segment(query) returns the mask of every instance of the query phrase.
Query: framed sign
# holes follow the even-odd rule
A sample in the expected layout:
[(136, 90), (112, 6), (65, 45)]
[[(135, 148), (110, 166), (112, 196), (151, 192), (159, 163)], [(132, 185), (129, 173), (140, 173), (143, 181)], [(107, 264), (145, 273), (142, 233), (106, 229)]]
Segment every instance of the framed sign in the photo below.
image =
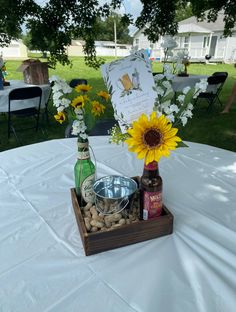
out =
[(109, 93), (111, 96), (111, 101), (114, 109), (115, 117), (119, 123), (121, 130), (124, 130), (123, 123), (129, 124), (138, 118), (143, 113), (150, 115), (153, 110), (154, 103), (156, 96), (156, 92), (152, 89), (155, 85), (150, 62), (147, 54), (145, 50), (140, 50), (127, 57), (102, 65), (101, 69), (103, 77)]

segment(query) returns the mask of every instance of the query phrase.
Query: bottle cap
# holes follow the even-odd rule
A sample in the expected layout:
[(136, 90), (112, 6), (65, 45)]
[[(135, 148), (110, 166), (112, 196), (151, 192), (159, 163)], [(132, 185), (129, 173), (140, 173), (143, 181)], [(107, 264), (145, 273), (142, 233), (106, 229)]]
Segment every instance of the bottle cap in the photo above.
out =
[(158, 166), (158, 163), (155, 161), (152, 162), (144, 165), (144, 168), (148, 170), (157, 170)]

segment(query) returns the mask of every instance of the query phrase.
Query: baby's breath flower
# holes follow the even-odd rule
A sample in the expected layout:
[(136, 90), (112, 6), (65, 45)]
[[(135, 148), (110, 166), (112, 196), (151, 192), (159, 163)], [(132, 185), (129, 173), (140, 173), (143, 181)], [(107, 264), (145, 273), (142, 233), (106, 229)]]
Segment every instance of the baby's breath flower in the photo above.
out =
[[(68, 120), (73, 120), (72, 127), (72, 135), (76, 135), (82, 139), (82, 140), (86, 140), (88, 137), (87, 131), (89, 131), (85, 122), (91, 116), (90, 121), (95, 119), (91, 115), (99, 116), (104, 113), (105, 109), (104, 105), (94, 99), (92, 100), (88, 94), (92, 87), (89, 85), (79, 85), (74, 88), (79, 94), (73, 98), (72, 98), (73, 92), (72, 94), (73, 89), (66, 83), (65, 79), (56, 76), (52, 76), (49, 81), (53, 84), (52, 88), (53, 100), (53, 104), (57, 110), (57, 114), (54, 115), (55, 119), (60, 123), (63, 123), (66, 119), (66, 115), (68, 116)], [(95, 97), (99, 96), (100, 100), (104, 102), (109, 100), (109, 95), (104, 91), (99, 91)]]

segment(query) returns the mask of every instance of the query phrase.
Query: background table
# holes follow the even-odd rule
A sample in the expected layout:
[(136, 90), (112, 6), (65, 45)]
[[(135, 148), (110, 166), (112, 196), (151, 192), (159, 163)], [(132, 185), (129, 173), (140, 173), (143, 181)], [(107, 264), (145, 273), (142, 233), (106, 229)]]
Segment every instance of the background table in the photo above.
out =
[[(8, 97), (11, 90), (18, 88), (34, 86), (36, 85), (32, 85), (24, 83), (24, 81), (16, 80), (9, 80), (10, 84), (10, 86), (4, 86), (4, 90), (0, 90), (0, 112), (8, 112)], [(38, 106), (38, 100), (36, 99), (30, 99), (32, 100), (15, 101), (14, 100), (12, 104), (11, 107), (12, 110), (16, 110), (24, 108), (33, 107), (34, 105)], [(44, 108), (46, 103), (47, 103), (50, 93), (50, 84), (47, 84), (43, 85), (38, 85), (42, 90), (42, 97), (41, 108)]]
[[(74, 185), (73, 174), (73, 167), (76, 160), (76, 139), (61, 139), (23, 147), (0, 153), (0, 312), (7, 312), (50, 312), (96, 312), (152, 312), (156, 311), (177, 312), (234, 312), (236, 305), (236, 193), (236, 153), (231, 152), (205, 145), (189, 143), (189, 148), (180, 148), (169, 157), (160, 161), (160, 172), (163, 179), (164, 193), (164, 202), (174, 215), (174, 234), (87, 257), (85, 256), (71, 204), (70, 189)], [(107, 137), (90, 137), (90, 143), (97, 158), (98, 177), (109, 174), (124, 174), (128, 176), (141, 175), (143, 168), (143, 162), (136, 159), (134, 154), (128, 153), (126, 147), (110, 145)]]
[(186, 77), (174, 76), (172, 87), (173, 85), (173, 90), (176, 92), (181, 92), (184, 88), (188, 86), (192, 88), (194, 87), (196, 83), (200, 82), (200, 80), (204, 78), (205, 79), (209, 77), (205, 75), (190, 75)]

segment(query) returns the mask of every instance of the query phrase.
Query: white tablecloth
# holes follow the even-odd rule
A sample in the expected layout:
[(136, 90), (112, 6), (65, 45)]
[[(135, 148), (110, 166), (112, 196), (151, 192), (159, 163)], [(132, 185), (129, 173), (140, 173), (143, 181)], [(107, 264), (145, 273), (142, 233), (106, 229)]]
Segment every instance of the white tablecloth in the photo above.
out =
[(205, 78), (205, 79), (209, 77), (205, 75), (190, 75), (187, 77), (182, 77), (176, 76), (174, 77), (172, 87), (173, 85), (173, 90), (177, 92), (181, 92), (184, 88), (188, 86), (192, 88), (194, 87), (196, 83), (200, 82), (201, 79)]
[[(34, 85), (27, 84), (22, 81), (18, 80), (9, 80), (10, 84), (10, 86), (4, 86), (4, 90), (0, 90), (0, 112), (8, 112), (8, 98), (10, 91), (16, 88), (29, 87)], [(13, 101), (11, 105), (11, 110), (16, 110), (29, 107), (38, 106), (38, 100), (36, 99), (30, 99), (32, 100)], [(47, 103), (50, 93), (50, 84), (46, 84), (42, 85), (38, 85), (42, 90), (42, 97), (41, 108), (44, 108), (46, 103)]]
[[(236, 153), (200, 144), (189, 143), (189, 148), (181, 148), (172, 153), (171, 157), (160, 161), (160, 172), (164, 182), (164, 202), (174, 216), (174, 234), (91, 256), (85, 257), (71, 203), (70, 190), (73, 185), (73, 166), (76, 160), (76, 139), (63, 139), (45, 142), (15, 149), (0, 153), (0, 312), (96, 312), (153, 312), (157, 311), (174, 312), (235, 312), (236, 305)], [(144, 163), (136, 159), (134, 154), (128, 153), (126, 147), (110, 145), (107, 137), (91, 137), (90, 141), (97, 159), (98, 177), (109, 174), (141, 175)]]

